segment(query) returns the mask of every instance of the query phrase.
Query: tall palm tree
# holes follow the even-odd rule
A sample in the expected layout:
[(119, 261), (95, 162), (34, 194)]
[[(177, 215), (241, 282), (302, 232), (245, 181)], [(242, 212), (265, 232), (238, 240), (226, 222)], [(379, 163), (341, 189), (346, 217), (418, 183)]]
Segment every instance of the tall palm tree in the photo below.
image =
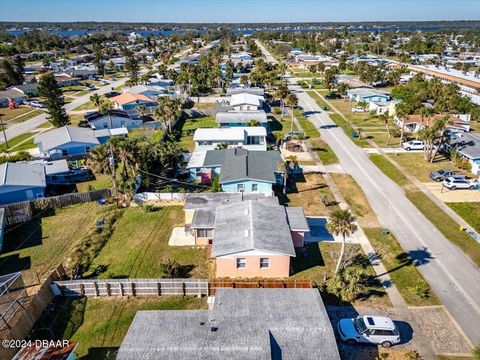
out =
[(385, 146), (388, 146), (390, 141), (391, 141), (390, 121), (388, 110), (387, 112), (378, 116), (379, 120), (383, 122), (385, 125), (388, 136), (386, 141)]
[(404, 124), (405, 118), (406, 118), (408, 114), (406, 106), (404, 103), (399, 103), (395, 105), (395, 109), (396, 117), (401, 120), (400, 121), (401, 125), (400, 126), (400, 144), (404, 143), (403, 142), (405, 128)]
[(159, 104), (155, 112), (155, 117), (156, 117), (166, 124), (167, 129), (168, 133), (172, 131), (172, 122), (177, 120), (182, 110), (182, 102), (180, 99), (168, 97), (161, 97), (158, 101)]
[(280, 100), (281, 102), (282, 116), (283, 118), (284, 114), (285, 100), (288, 95), (288, 89), (286, 85), (285, 84), (281, 84), (276, 90), (274, 96)]
[(345, 248), (346, 237), (350, 235), (355, 232), (358, 228), (354, 222), (356, 221), (355, 217), (351, 214), (349, 210), (339, 210), (334, 212), (330, 218), (330, 221), (327, 225), (327, 229), (334, 235), (342, 235), (342, 243), (339, 258), (336, 266), (335, 273), (336, 275), (342, 266)]
[(294, 109), (298, 104), (298, 97), (294, 94), (292, 93), (288, 95), (285, 100), (287, 107), (288, 105), (291, 109), (291, 130), (289, 131), (293, 131), (294, 113)]

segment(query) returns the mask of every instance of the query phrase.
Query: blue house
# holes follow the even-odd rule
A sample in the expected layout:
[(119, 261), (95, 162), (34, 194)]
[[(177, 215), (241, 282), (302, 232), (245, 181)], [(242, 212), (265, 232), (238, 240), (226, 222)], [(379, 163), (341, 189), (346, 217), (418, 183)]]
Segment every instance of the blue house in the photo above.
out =
[(46, 185), (45, 167), (41, 164), (19, 163), (7, 163), (9, 162), (0, 165), (0, 203), (1, 205), (30, 200), (34, 200), (38, 198), (44, 197)]
[(4, 208), (0, 208), (0, 252), (2, 251), (3, 245), (4, 234), (5, 222), (5, 210)]
[(244, 127), (253, 120), (259, 123), (263, 127), (267, 128), (268, 124), (268, 119), (266, 114), (264, 110), (245, 110), (239, 111), (236, 110), (232, 111), (217, 112), (215, 122), (218, 123), (220, 127), (236, 127), (240, 126)]
[(112, 136), (121, 135), (126, 136), (129, 131), (125, 128), (94, 130), (87, 128), (69, 126), (65, 126), (60, 128), (54, 129), (38, 135), (34, 138), (34, 142), (38, 145), (39, 151), (46, 158), (55, 158), (66, 157), (76, 155), (86, 155), (95, 147), (107, 141)]
[(219, 181), (224, 192), (236, 192), (259, 193), (272, 194), (274, 184), (283, 185), (283, 170), (280, 165), (282, 161), (280, 154), (276, 151), (251, 151), (241, 148), (233, 148), (224, 150), (212, 150), (204, 152), (194, 152), (187, 166), (192, 180), (197, 180), (203, 183), (211, 183), (215, 177), (219, 176)]
[(350, 100), (358, 102), (364, 102), (368, 103), (373, 102), (386, 102), (390, 100), (390, 95), (371, 88), (357, 88), (353, 89), (347, 90), (347, 96)]

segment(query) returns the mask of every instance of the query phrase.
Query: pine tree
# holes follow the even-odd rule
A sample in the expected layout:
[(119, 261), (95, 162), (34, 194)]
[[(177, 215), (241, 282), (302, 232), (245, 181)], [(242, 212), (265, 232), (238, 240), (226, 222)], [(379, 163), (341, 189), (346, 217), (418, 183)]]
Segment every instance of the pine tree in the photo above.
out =
[(44, 98), (44, 100), (47, 110), (48, 116), (49, 114), (48, 120), (56, 127), (60, 127), (71, 124), (69, 118), (64, 108), (64, 104), (65, 104), (62, 92), (58, 86), (58, 84), (53, 74), (49, 73), (43, 76), (40, 81), (38, 90), (40, 96)]

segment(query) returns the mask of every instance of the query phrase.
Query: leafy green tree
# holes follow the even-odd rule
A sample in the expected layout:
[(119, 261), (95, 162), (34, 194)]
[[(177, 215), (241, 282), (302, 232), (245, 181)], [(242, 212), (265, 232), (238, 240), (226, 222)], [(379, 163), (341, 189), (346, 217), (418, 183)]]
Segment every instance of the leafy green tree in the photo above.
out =
[(338, 210), (333, 213), (327, 226), (328, 230), (335, 236), (340, 235), (342, 236), (342, 242), (340, 255), (336, 265), (335, 274), (337, 274), (341, 268), (342, 263), (345, 250), (346, 237), (354, 233), (358, 228), (354, 221), (356, 221), (355, 217), (351, 214), (349, 210)]
[(140, 66), (137, 59), (129, 52), (127, 52), (125, 65), (125, 69), (128, 71), (129, 75), (130, 78), (128, 82), (131, 86), (140, 84), (139, 83)]
[(47, 73), (40, 79), (38, 90), (39, 94), (44, 100), (47, 109), (48, 119), (55, 127), (60, 127), (71, 124), (69, 118), (64, 108), (65, 103), (63, 95), (61, 90), (59, 87), (54, 75), (51, 73)]

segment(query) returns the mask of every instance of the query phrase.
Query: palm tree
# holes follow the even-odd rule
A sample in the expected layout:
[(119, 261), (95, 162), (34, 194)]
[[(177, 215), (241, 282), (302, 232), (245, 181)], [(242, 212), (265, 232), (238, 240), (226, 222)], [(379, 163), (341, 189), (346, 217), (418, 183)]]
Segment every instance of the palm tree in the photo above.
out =
[(286, 85), (282, 83), (276, 90), (274, 96), (280, 100), (281, 102), (282, 116), (283, 118), (284, 114), (285, 100), (288, 95), (288, 89)]
[(404, 143), (403, 142), (405, 126), (404, 123), (406, 117), (408, 113), (407, 112), (406, 105), (402, 103), (399, 103), (395, 105), (395, 109), (396, 117), (401, 120), (400, 121), (401, 125), (400, 126), (400, 144)]
[(294, 113), (294, 109), (298, 104), (298, 97), (294, 94), (289, 94), (286, 98), (285, 100), (287, 107), (288, 105), (291, 109), (291, 130), (289, 131), (293, 131)]
[(355, 217), (351, 214), (349, 210), (338, 210), (333, 213), (327, 226), (328, 230), (334, 235), (342, 235), (342, 243), (341, 250), (335, 271), (336, 275), (342, 266), (343, 258), (345, 250), (345, 245), (346, 237), (350, 235), (355, 232), (358, 228), (354, 221), (356, 221)]
[(109, 128), (113, 128), (111, 112), (113, 109), (113, 104), (110, 100), (106, 99), (100, 104), (99, 111), (102, 114), (108, 114), (109, 120)]
[(90, 101), (98, 108), (100, 106), (101, 102), (101, 98), (99, 94), (97, 93), (95, 93), (90, 96)]
[(180, 114), (182, 109), (182, 103), (179, 99), (167, 97), (161, 97), (158, 101), (159, 104), (155, 112), (155, 116), (163, 122), (166, 126), (169, 133), (172, 129), (172, 121), (176, 121)]
[(379, 120), (383, 121), (383, 122), (385, 125), (387, 132), (388, 136), (386, 141), (385, 146), (388, 146), (390, 141), (391, 141), (390, 121), (388, 110), (387, 112), (378, 116)]

